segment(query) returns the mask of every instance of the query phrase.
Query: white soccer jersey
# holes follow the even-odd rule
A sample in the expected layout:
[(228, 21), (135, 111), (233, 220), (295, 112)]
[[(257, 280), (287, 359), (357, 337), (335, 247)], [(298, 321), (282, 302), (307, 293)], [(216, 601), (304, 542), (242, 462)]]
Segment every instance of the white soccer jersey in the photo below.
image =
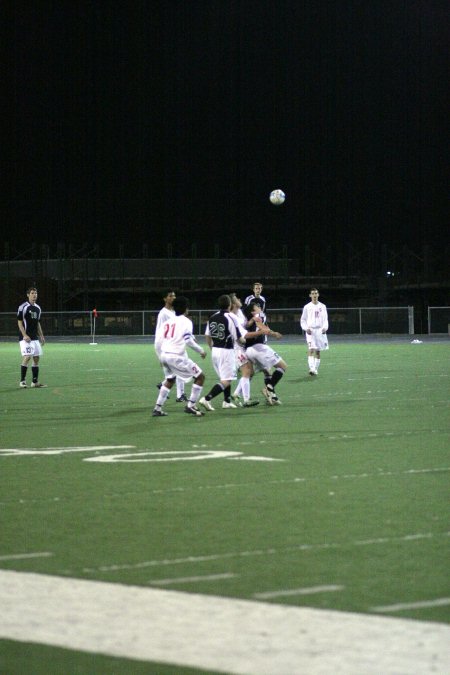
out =
[(193, 323), (187, 316), (183, 315), (177, 316), (173, 313), (170, 318), (163, 323), (161, 327), (161, 354), (169, 354), (186, 355), (186, 346), (189, 346), (199, 353), (203, 353), (203, 349), (195, 340), (193, 333)]
[(329, 327), (327, 309), (323, 303), (319, 302), (315, 304), (311, 302), (304, 306), (300, 321), (301, 327), (304, 331), (315, 329), (320, 329), (323, 331), (327, 331)]
[(237, 325), (242, 335), (246, 332), (246, 326), (247, 320), (243, 312), (239, 307), (236, 312), (232, 312), (230, 313), (237, 321)]
[(154, 344), (155, 350), (159, 358), (161, 351), (161, 346), (163, 338), (163, 334), (162, 327), (164, 323), (171, 320), (175, 315), (175, 311), (169, 308), (163, 307), (159, 312), (157, 317), (157, 321), (155, 331), (155, 337)]

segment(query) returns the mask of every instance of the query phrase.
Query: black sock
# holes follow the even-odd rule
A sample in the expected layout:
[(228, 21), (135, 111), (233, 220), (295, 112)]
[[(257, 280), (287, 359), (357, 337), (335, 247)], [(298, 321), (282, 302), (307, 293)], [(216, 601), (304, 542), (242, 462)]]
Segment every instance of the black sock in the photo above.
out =
[(28, 368), (28, 366), (21, 365), (21, 381), (25, 381), (26, 379)]
[(276, 385), (284, 375), (284, 371), (281, 369), (276, 369), (272, 375), (271, 379), (271, 383), (272, 387), (275, 387)]
[(224, 389), (223, 385), (220, 383), (216, 383), (210, 391), (205, 398), (208, 401), (220, 394)]
[(38, 366), (32, 366), (32, 379), (33, 383), (37, 383), (38, 382), (39, 368)]
[(225, 388), (224, 389), (224, 398), (225, 402), (231, 402), (231, 385), (229, 385)]

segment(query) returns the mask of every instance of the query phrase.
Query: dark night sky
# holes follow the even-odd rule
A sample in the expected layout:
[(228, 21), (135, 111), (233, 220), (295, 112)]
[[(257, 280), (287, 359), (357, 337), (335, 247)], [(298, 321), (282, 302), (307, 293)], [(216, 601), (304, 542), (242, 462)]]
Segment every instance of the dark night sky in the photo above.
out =
[[(28, 243), (99, 242), (105, 254), (122, 241), (130, 252), (147, 242), (152, 255), (164, 255), (167, 241), (183, 254), (196, 242), (199, 255), (212, 256), (215, 243), (231, 255), (240, 245), (247, 254), (259, 253), (261, 244), (276, 254), (285, 243), (294, 257), (304, 245), (344, 241), (358, 247), (367, 240), (420, 247), (425, 241), (441, 239), (448, 227), (447, 125), (449, 10), (448, 0), (158, 0), (41, 2), (11, 3), (3, 24), (7, 71), (6, 106), (10, 123), (6, 130), (4, 172), (9, 197), (3, 207), (4, 238), (20, 250)], [(283, 187), (288, 197), (283, 207), (272, 207), (267, 199), (271, 188)]]

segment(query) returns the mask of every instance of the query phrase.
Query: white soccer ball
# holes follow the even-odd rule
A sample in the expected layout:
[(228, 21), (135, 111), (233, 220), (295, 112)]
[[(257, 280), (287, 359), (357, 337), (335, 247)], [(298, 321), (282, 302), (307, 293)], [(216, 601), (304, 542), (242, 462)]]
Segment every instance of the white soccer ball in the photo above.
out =
[(280, 205), (284, 203), (285, 199), (285, 193), (280, 189), (275, 189), (270, 193), (270, 197), (269, 198), (271, 203), (275, 205)]

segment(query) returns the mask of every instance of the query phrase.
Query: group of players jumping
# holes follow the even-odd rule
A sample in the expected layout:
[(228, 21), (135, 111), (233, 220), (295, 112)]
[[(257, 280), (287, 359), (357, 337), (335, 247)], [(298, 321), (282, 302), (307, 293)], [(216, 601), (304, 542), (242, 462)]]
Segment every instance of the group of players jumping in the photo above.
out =
[[(206, 341), (211, 350), (212, 362), (219, 379), (207, 394), (203, 396), (205, 376), (198, 364), (189, 357), (186, 348), (189, 347), (205, 360), (207, 353), (194, 337), (192, 320), (188, 318), (188, 301), (184, 296), (176, 297), (175, 291), (168, 291), (164, 297), (165, 305), (159, 313), (155, 333), (155, 349), (166, 379), (158, 385), (159, 392), (152, 415), (158, 417), (167, 416), (163, 407), (175, 382), (177, 393), (176, 401), (185, 403), (185, 413), (199, 417), (215, 410), (211, 402), (214, 398), (223, 395), (222, 408), (254, 407), (260, 402), (250, 397), (251, 381), (254, 374), (262, 371), (264, 378), (262, 392), (267, 404), (271, 406), (282, 404), (274, 389), (286, 372), (287, 364), (280, 355), (267, 344), (267, 337), (279, 339), (283, 336), (268, 326), (265, 310), (266, 303), (260, 282), (254, 282), (252, 294), (246, 297), (243, 305), (235, 293), (220, 295), (218, 302), (218, 310), (209, 317), (205, 332)], [(310, 289), (311, 302), (304, 306), (300, 324), (305, 333), (308, 346), (308, 366), (311, 377), (317, 375), (320, 362), (320, 350), (327, 347), (328, 318), (325, 305), (318, 302), (318, 289)], [(184, 392), (185, 383), (193, 379), (189, 398)], [(235, 391), (231, 392), (231, 385), (237, 378), (237, 371), (240, 371), (240, 378)]]

